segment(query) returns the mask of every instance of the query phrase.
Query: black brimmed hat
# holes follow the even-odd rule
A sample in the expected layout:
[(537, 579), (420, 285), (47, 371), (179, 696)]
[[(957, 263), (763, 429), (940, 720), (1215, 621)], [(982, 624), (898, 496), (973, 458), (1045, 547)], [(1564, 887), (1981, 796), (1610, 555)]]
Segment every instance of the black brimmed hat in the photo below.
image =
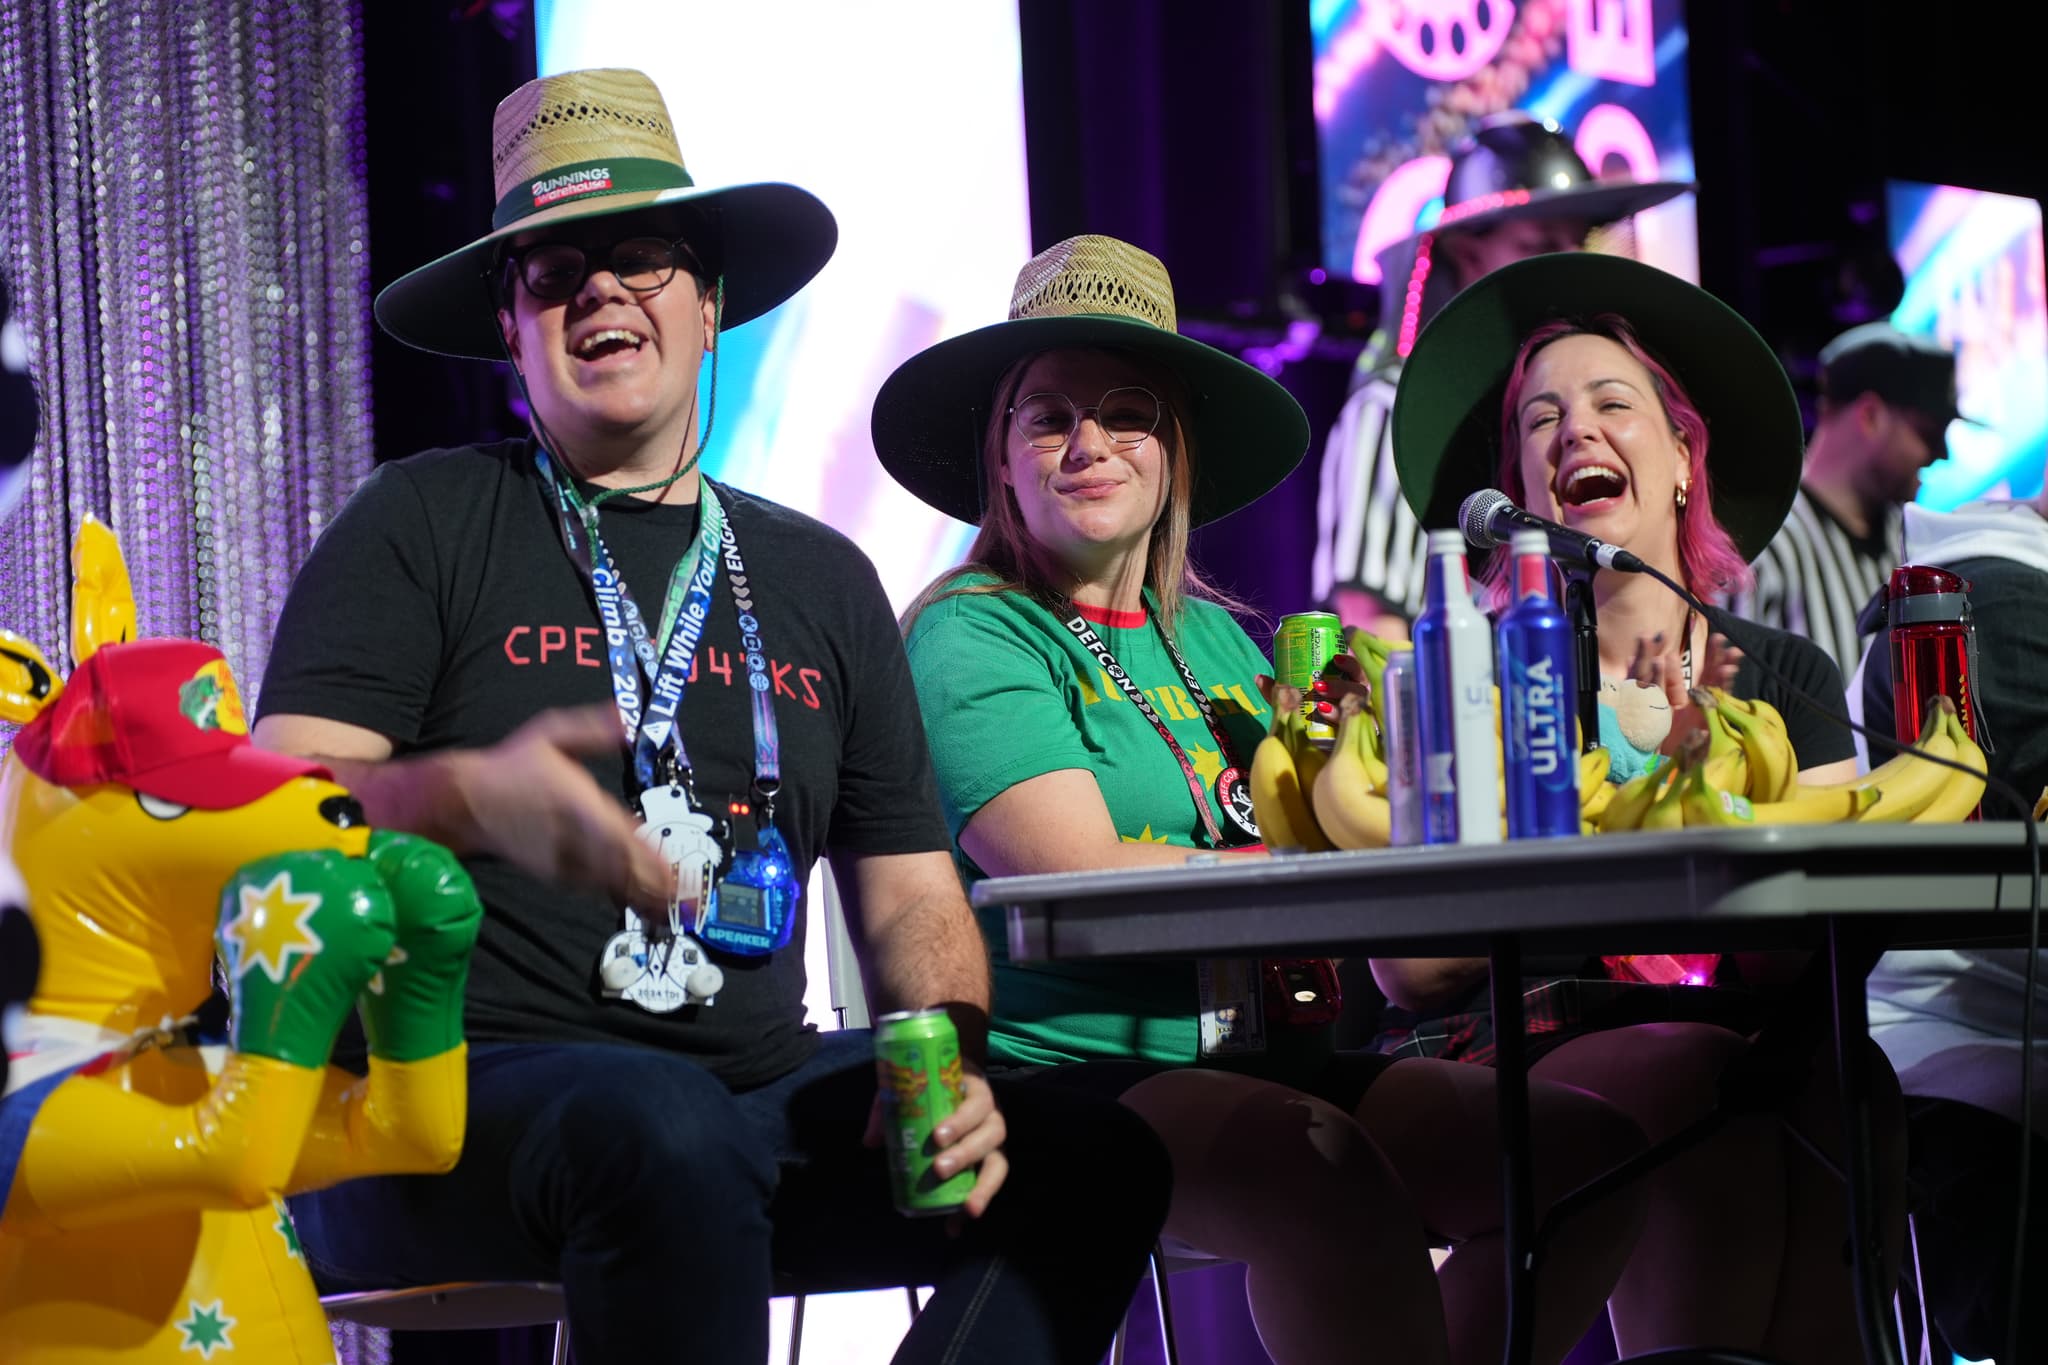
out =
[(1515, 110), (1484, 118), (1452, 151), (1452, 163), (1443, 198), (1443, 210), (1427, 231), (1475, 230), (1518, 218), (1577, 218), (1597, 227), (1643, 211), (1695, 188), (1692, 182), (1603, 179), (1595, 176), (1558, 123)]
[(1537, 256), (1493, 271), (1458, 294), (1419, 336), (1403, 370), (1391, 419), (1397, 473), (1407, 502), (1425, 528), (1454, 527), (1464, 497), (1493, 485), (1498, 468), (1506, 383), (1521, 344), (1539, 325), (1555, 320), (1582, 320), (1610, 313), (1626, 319), (1646, 348), (1676, 377), (1708, 424), (1707, 466), (1712, 480), (1714, 516), (1750, 561), (1776, 536), (1798, 489), (1804, 448), (1803, 422), (1790, 382), (1772, 349), (1741, 316), (1714, 296), (1663, 269), (1618, 257), (1579, 252)]
[(1819, 352), (1821, 394), (1832, 403), (1847, 405), (1865, 392), (1874, 393), (1887, 404), (1921, 413), (1943, 430), (1942, 455), (1947, 456), (1945, 429), (1952, 420), (1982, 426), (1986, 424), (1960, 413), (1957, 406), (1956, 361), (1953, 352), (1934, 337), (1907, 333), (1881, 320), (1854, 327), (1834, 338)]

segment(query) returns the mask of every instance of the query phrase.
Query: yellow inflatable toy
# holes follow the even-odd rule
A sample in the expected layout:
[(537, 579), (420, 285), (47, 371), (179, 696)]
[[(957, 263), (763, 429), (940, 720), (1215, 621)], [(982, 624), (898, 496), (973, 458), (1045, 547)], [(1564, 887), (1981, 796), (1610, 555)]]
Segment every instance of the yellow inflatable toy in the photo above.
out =
[[(233, 678), (217, 650), (188, 640), (133, 640), (133, 595), (112, 533), (88, 520), (74, 545), (73, 676), (61, 681), (32, 643), (0, 630), (0, 717), (23, 724), (0, 771), (0, 854), (18, 868), (42, 962), (30, 1000), (7, 1016), (8, 1065), (0, 1118), (0, 1360), (12, 1365), (81, 1365), (85, 1362), (333, 1362), (333, 1347), (282, 1196), (366, 1174), (445, 1172), (459, 1155), (467, 1105), (460, 1005), (480, 913), (473, 885), (451, 855), (431, 842), (366, 829), (360, 805), (318, 765), (254, 748)], [(232, 1011), (226, 1047), (191, 1042), (191, 1015), (209, 997), (217, 959)], [(367, 1079), (327, 1066), (334, 1037), (359, 1000), (371, 1055)]]

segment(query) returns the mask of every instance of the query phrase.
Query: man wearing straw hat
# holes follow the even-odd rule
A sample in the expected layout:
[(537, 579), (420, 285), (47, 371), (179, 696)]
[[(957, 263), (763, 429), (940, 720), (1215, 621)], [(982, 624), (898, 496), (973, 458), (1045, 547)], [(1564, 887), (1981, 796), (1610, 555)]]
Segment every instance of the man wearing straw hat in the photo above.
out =
[[(378, 322), (403, 341), (440, 354), (509, 360), (530, 403), (532, 438), (421, 454), (379, 468), (321, 537), (285, 604), (261, 700), (258, 742), (329, 762), (377, 824), (426, 832), (462, 851), (489, 909), (466, 1000), (470, 1117), (463, 1159), (450, 1176), (354, 1182), (294, 1206), (309, 1261), (330, 1287), (472, 1279), (562, 1281), (582, 1365), (676, 1359), (757, 1363), (767, 1353), (767, 1301), (776, 1271), (817, 1287), (935, 1284), (897, 1359), (1084, 1362), (1100, 1358), (1163, 1217), (1168, 1177), (1157, 1142), (1121, 1108), (1036, 1087), (992, 1089), (978, 1070), (989, 999), (986, 954), (951, 864), (912, 687), (888, 601), (862, 552), (825, 526), (697, 472), (716, 403), (698, 404), (700, 363), (720, 336), (794, 294), (832, 254), (837, 227), (822, 203), (791, 185), (692, 186), (660, 95), (640, 72), (605, 69), (536, 79), (499, 105), (493, 134), (498, 206), (490, 234), (394, 282), (376, 299)], [(969, 1058), (962, 1105), (933, 1134), (941, 1178), (979, 1166), (962, 1218), (909, 1220), (895, 1214), (872, 1121), (876, 1068), (866, 1032), (818, 1033), (803, 1022), (803, 886), (828, 842), (874, 1012), (945, 1006)]]

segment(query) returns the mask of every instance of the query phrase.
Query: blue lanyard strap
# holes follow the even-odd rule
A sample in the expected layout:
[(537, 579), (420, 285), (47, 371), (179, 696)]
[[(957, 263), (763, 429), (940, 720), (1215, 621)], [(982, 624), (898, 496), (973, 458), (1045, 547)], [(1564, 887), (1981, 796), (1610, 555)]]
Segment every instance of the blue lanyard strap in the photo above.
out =
[[(629, 720), (628, 733), (633, 734), (634, 773), (643, 786), (651, 785), (650, 775), (673, 778), (690, 770), (679, 719), (681, 703), (710, 609), (711, 590), (716, 571), (715, 556), (705, 552), (708, 540), (726, 528), (721, 506), (708, 481), (700, 481), (701, 511), (699, 533), (673, 573), (663, 619), (665, 645), (651, 677), (645, 712), (636, 729)], [(663, 751), (673, 752), (677, 773), (662, 772)], [(615, 572), (613, 580), (621, 596), (629, 591)], [(593, 543), (601, 549), (593, 518), (589, 527)], [(679, 610), (672, 609), (687, 575)]]
[[(780, 787), (779, 760), (779, 740), (773, 709), (772, 682), (749, 582), (730, 518), (722, 520), (721, 538), (725, 564), (735, 604), (741, 644), (748, 671), (755, 746), (755, 791), (770, 807)], [(705, 482), (706, 496), (710, 496), (709, 482)]]
[(605, 638), (614, 698), (626, 733), (632, 737), (632, 778), (638, 790), (685, 778), (691, 770), (679, 722), (683, 698), (710, 610), (712, 587), (722, 556), (733, 590), (748, 667), (755, 743), (755, 788), (769, 802), (779, 787), (779, 749), (766, 656), (735, 533), (710, 479), (700, 479), (702, 509), (698, 532), (672, 573), (660, 625), (662, 645), (658, 647), (636, 602), (601, 537), (595, 509), (584, 504), (571, 481), (560, 478), (545, 448), (536, 447), (535, 462), (555, 509), (565, 548), (590, 587)]

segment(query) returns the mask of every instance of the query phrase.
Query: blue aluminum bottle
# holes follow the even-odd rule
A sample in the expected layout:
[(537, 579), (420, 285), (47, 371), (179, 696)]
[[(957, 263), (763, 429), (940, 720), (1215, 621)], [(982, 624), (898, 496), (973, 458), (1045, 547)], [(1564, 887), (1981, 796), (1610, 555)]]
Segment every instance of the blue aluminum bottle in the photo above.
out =
[(1413, 629), (1421, 759), (1423, 830), (1424, 843), (1495, 843), (1501, 839), (1496, 739), (1494, 730), (1492, 632), (1485, 616), (1471, 600), (1463, 534), (1457, 531), (1429, 532), (1424, 607)]
[(1508, 835), (1515, 839), (1578, 835), (1581, 831), (1577, 749), (1573, 734), (1576, 712), (1575, 640), (1570, 620), (1552, 592), (1548, 538), (1542, 531), (1519, 531), (1512, 538), (1514, 601), (1498, 622), (1497, 641), (1501, 688)]

